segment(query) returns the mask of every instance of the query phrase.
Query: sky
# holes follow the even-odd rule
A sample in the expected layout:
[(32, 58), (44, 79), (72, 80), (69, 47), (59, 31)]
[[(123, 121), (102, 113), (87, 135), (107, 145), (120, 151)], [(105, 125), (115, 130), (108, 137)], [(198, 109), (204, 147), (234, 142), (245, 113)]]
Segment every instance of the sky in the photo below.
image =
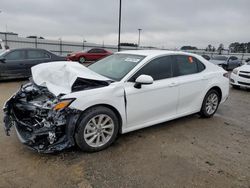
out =
[[(216, 47), (222, 42), (226, 48), (231, 42), (250, 42), (250, 0), (166, 0), (122, 0), (122, 19), (121, 42), (138, 43), (138, 28), (142, 28), (141, 35), (141, 46), (153, 46), (162, 48), (178, 48), (185, 45), (191, 45), (200, 48), (205, 48), (209, 43)], [(48, 39), (60, 39), (70, 41), (82, 41), (83, 39), (90, 43), (109, 44), (117, 44), (118, 32), (118, 20), (119, 0), (19, 0), (1, 0), (0, 7), (0, 31), (5, 31), (14, 32), (24, 37), (31, 35), (43, 36)]]

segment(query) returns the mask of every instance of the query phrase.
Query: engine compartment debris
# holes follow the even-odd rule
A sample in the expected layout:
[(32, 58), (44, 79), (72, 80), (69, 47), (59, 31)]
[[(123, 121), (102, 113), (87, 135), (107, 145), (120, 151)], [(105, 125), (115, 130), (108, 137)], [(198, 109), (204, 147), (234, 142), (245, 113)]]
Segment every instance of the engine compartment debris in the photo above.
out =
[(69, 147), (73, 146), (74, 144), (73, 134), (76, 122), (80, 113), (76, 110), (68, 108), (60, 110), (54, 110), (53, 106), (59, 102), (61, 96), (56, 96), (49, 92), (46, 87), (37, 86), (36, 84), (32, 82), (22, 86), (20, 90), (6, 102), (4, 109), (4, 115), (5, 130), (7, 135), (9, 135), (10, 130), (13, 125), (16, 130), (18, 136), (21, 142), (33, 149), (37, 150), (38, 152), (49, 153), (62, 150)]

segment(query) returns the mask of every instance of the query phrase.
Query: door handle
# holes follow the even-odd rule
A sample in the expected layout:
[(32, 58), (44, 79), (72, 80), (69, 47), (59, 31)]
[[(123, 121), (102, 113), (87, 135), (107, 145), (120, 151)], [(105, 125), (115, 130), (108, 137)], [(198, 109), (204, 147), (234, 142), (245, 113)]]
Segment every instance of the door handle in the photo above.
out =
[(169, 84), (169, 87), (173, 87), (178, 86), (178, 83), (174, 82), (173, 82)]
[(208, 80), (208, 77), (204, 76), (203, 75), (202, 80)]

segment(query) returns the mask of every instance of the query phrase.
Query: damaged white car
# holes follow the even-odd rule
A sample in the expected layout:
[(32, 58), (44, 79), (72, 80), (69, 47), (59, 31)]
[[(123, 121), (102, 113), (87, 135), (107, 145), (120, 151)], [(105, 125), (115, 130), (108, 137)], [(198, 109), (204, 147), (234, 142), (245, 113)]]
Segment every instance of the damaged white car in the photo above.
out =
[(8, 136), (11, 126), (15, 127), (18, 136), (22, 143), (39, 152), (50, 153), (77, 145), (84, 151), (92, 152), (101, 150), (108, 147), (115, 139), (119, 133), (125, 133), (198, 112), (204, 117), (212, 117), (219, 105), (227, 99), (229, 92), (228, 73), (221, 68), (210, 63), (200, 56), (190, 53), (166, 51), (142, 51), (119, 52), (95, 63), (87, 68), (75, 62), (57, 62), (41, 64), (32, 68), (32, 81), (22, 86), (6, 103), (4, 107), (4, 115), (5, 129)]

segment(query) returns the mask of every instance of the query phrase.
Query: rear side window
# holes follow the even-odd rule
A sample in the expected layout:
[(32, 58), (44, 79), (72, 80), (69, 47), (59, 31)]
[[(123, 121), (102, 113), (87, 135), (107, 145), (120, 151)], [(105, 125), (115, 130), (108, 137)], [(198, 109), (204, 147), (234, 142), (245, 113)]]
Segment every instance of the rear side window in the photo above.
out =
[(87, 52), (89, 53), (104, 53), (106, 52), (102, 49), (92, 49)]
[(140, 69), (140, 70), (129, 80), (133, 82), (137, 79), (136, 78), (143, 74), (153, 76), (151, 77), (155, 80), (159, 80), (168, 78), (172, 77), (172, 66), (173, 60), (172, 56), (164, 56), (166, 57), (161, 57), (153, 60)]
[(41, 50), (28, 50), (27, 53), (28, 59), (41, 59), (50, 58), (50, 57), (45, 51)]
[(230, 60), (237, 60), (238, 58), (234, 56), (232, 56), (231, 55)]
[(204, 64), (202, 63), (197, 59), (191, 56), (183, 55), (179, 55), (175, 56), (175, 61), (176, 59), (174, 71), (175, 72), (175, 76), (179, 76), (193, 74), (203, 71), (205, 68)]

